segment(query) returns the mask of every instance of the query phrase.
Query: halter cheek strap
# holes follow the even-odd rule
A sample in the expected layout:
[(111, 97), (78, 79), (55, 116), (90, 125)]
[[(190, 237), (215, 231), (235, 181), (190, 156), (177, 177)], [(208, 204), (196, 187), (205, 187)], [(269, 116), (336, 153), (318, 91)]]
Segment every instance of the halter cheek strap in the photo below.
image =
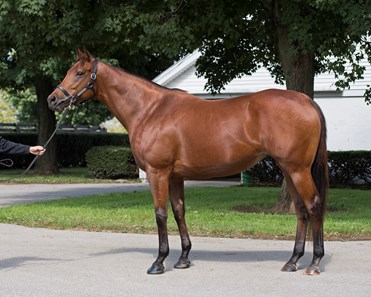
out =
[(90, 80), (86, 87), (84, 88), (75, 95), (71, 95), (67, 90), (60, 85), (59, 84), (55, 87), (57, 88), (62, 91), (62, 92), (70, 101), (70, 106), (76, 104), (77, 99), (85, 93), (86, 91), (91, 90), (94, 94), (95, 95), (96, 93), (93, 87), (96, 80), (96, 76), (97, 68), (98, 61), (95, 59), (94, 61), (93, 68), (92, 72), (90, 76)]

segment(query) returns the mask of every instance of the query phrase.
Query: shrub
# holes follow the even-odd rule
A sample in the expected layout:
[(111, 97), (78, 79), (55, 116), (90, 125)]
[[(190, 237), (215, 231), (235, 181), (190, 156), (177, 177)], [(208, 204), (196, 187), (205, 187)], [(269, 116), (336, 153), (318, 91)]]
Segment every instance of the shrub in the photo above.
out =
[(130, 148), (125, 147), (111, 146), (101, 146), (97, 147), (92, 147), (86, 154), (86, 160), (88, 169), (92, 173), (94, 177), (102, 179), (131, 178), (136, 178), (138, 175), (138, 170), (133, 156)]
[[(341, 152), (328, 152), (329, 175), (330, 187), (339, 187), (347, 186), (369, 188), (371, 187), (371, 151), (345, 151)], [(268, 157), (261, 161), (256, 165), (247, 171), (250, 177), (250, 180), (253, 185), (258, 185), (262, 184), (267, 185), (277, 185), (281, 183), (283, 178), (281, 171), (275, 161), (272, 158)]]
[(273, 158), (269, 157), (266, 157), (253, 167), (248, 170), (247, 171), (247, 172), (250, 177), (252, 184), (257, 185), (262, 184), (266, 185), (273, 184), (271, 185), (276, 185), (281, 183), (283, 179), (283, 177), (282, 173), (280, 169), (277, 165)]
[(339, 186), (361, 184), (367, 185), (371, 186), (371, 151), (344, 151), (342, 152), (329, 152), (328, 155), (329, 166), (330, 186)]

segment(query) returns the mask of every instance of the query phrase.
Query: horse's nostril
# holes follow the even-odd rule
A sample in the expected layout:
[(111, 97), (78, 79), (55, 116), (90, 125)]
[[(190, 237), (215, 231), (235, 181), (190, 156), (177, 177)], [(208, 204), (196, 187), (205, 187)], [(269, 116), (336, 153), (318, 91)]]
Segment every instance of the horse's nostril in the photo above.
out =
[(53, 103), (57, 100), (57, 99), (55, 95), (53, 95), (52, 97), (51, 95), (50, 102)]

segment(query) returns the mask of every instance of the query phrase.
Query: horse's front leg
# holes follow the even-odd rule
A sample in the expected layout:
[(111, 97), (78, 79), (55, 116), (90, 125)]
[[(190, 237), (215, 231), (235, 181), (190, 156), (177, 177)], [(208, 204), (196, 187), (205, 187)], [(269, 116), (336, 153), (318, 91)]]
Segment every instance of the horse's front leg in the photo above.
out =
[(181, 239), (182, 253), (178, 261), (173, 267), (179, 269), (184, 269), (190, 267), (190, 261), (188, 258), (189, 253), (191, 249), (191, 243), (188, 232), (185, 219), (184, 193), (184, 178), (170, 178), (170, 196), (172, 208), (174, 215), (175, 219), (177, 223)]
[(167, 219), (168, 215), (167, 210), (168, 199), (169, 185), (169, 175), (165, 172), (157, 170), (149, 171), (148, 169), (147, 174), (150, 185), (151, 190), (154, 203), (155, 213), (158, 230), (159, 246), (158, 257), (152, 265), (147, 271), (148, 274), (160, 274), (164, 273), (165, 269), (163, 263), (165, 259), (169, 253), (169, 249), (167, 227)]

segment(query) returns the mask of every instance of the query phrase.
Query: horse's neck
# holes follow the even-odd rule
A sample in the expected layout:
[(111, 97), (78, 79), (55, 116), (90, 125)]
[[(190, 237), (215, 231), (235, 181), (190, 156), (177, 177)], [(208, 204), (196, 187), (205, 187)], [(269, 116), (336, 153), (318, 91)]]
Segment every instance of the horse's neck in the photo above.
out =
[(147, 116), (149, 111), (153, 109), (153, 107), (160, 99), (158, 87), (140, 78), (116, 68), (100, 63), (98, 67), (97, 78), (97, 96), (98, 100), (105, 104), (118, 120), (122, 123), (129, 133)]

